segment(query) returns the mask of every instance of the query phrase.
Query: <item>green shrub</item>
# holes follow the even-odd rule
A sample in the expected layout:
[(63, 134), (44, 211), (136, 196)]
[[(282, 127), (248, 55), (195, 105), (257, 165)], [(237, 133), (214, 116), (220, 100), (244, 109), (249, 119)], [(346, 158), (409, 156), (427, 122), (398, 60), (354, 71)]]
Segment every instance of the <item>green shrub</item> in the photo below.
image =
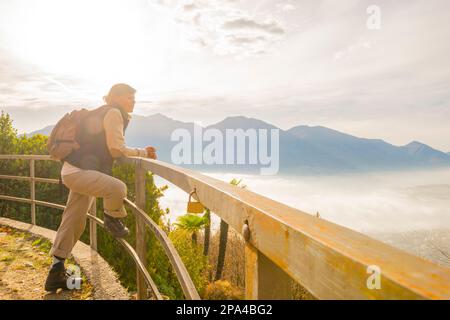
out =
[(181, 229), (174, 229), (168, 236), (174, 245), (187, 269), (190, 276), (200, 295), (202, 296), (205, 288), (208, 282), (208, 272), (210, 268), (207, 257), (203, 255), (203, 248), (192, 244), (191, 239), (191, 232)]
[(243, 292), (239, 288), (235, 287), (229, 282), (225, 280), (218, 280), (212, 283), (211, 283), (206, 287), (203, 299), (210, 300), (239, 300), (243, 299)]

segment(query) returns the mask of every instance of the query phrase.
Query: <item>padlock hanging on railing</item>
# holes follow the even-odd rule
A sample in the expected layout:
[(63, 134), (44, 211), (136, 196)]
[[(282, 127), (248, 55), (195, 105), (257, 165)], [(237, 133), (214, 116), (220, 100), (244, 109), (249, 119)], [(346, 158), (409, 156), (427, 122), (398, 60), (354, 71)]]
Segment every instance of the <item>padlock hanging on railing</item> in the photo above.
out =
[(195, 187), (194, 189), (189, 195), (189, 197), (187, 207), (187, 213), (198, 214), (203, 213), (204, 211), (204, 207), (201, 202), (195, 201), (191, 201), (192, 195), (197, 193)]

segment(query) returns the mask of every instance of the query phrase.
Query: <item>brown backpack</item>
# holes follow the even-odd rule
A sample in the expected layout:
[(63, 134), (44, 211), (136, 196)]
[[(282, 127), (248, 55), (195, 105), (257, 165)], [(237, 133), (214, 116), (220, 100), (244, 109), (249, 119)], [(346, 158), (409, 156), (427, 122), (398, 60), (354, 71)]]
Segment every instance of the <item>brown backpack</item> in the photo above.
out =
[(82, 122), (90, 112), (89, 110), (85, 109), (75, 110), (67, 114), (57, 122), (50, 135), (47, 144), (47, 148), (52, 159), (53, 158), (62, 161), (74, 151), (80, 148), (78, 141), (78, 134), (80, 126)]

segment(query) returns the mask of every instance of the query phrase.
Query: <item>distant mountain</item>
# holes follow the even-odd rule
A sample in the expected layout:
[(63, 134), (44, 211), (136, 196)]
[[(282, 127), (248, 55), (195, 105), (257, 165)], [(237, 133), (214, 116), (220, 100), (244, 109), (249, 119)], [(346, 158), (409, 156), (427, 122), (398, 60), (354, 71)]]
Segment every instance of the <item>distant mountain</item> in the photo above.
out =
[(46, 136), (50, 135), (51, 132), (54, 127), (54, 125), (50, 125), (45, 127), (44, 128), (33, 132), (28, 135), (32, 135), (39, 134), (48, 135)]
[[(450, 166), (450, 153), (445, 153), (430, 147), (420, 142), (414, 141), (404, 146), (395, 146), (379, 139), (370, 139), (360, 138), (321, 126), (312, 126), (300, 125), (287, 130), (282, 130), (266, 122), (257, 119), (240, 116), (232, 116), (205, 128), (197, 127), (202, 130), (215, 129), (221, 132), (225, 138), (226, 129), (240, 129), (244, 130), (253, 129), (279, 129), (279, 149), (280, 173), (305, 173), (318, 174), (383, 170), (396, 170), (410, 168), (427, 168), (443, 166)], [(150, 145), (157, 147), (159, 159), (163, 161), (171, 162), (171, 149), (180, 142), (171, 140), (171, 135), (177, 129), (183, 129), (194, 137), (194, 122), (182, 122), (158, 113), (150, 116), (133, 116), (126, 134), (127, 145), (138, 147)], [(242, 165), (198, 165), (186, 166), (204, 170), (219, 170), (249, 172), (260, 169), (260, 165)], [(49, 134), (53, 126), (49, 126), (33, 133)], [(271, 142), (269, 137), (267, 150), (271, 151)], [(203, 142), (201, 146), (205, 147), (211, 142)], [(192, 152), (195, 155), (195, 148)]]
[(278, 129), (278, 128), (270, 124), (258, 119), (250, 118), (243, 116), (230, 116), (219, 122), (213, 125), (209, 126), (205, 128), (215, 128), (223, 131), (226, 129), (241, 129), (245, 130), (250, 129)]
[[(338, 159), (331, 154), (319, 148), (315, 145), (303, 139), (300, 139), (288, 132), (280, 129), (263, 121), (256, 119), (239, 116), (237, 117), (229, 117), (218, 123), (207, 127), (207, 129), (214, 128), (219, 130), (224, 134), (226, 129), (244, 129), (242, 130), (255, 129), (257, 130), (262, 129), (279, 129), (279, 147), (280, 171), (285, 171), (294, 172), (294, 171), (315, 173), (320, 172), (347, 171), (353, 169), (352, 166)], [(271, 150), (271, 142), (268, 138), (268, 150)], [(233, 166), (227, 166), (227, 170), (233, 169)], [(249, 166), (244, 166), (246, 170), (250, 170)]]
[(166, 161), (170, 161), (170, 155), (172, 148), (177, 142), (170, 141), (172, 132), (177, 129), (185, 129), (193, 133), (194, 123), (187, 123), (175, 120), (159, 113), (147, 117), (141, 116), (133, 116), (126, 132), (126, 140), (128, 145), (135, 147), (144, 147), (150, 145), (154, 146), (157, 150), (159, 159)]
[(414, 141), (402, 147), (407, 151), (407, 153), (414, 156), (417, 160), (421, 160), (427, 162), (439, 164), (439, 163), (444, 162), (448, 159), (448, 154), (442, 152), (438, 150), (432, 148), (427, 145), (416, 141)]
[(298, 126), (286, 131), (303, 140), (307, 141), (316, 146), (358, 169), (390, 169), (407, 167), (412, 166), (419, 166), (446, 164), (448, 163), (448, 155), (419, 142), (414, 141), (407, 145), (399, 147), (390, 144), (380, 139), (371, 139), (359, 138), (320, 126), (315, 127), (303, 126)]

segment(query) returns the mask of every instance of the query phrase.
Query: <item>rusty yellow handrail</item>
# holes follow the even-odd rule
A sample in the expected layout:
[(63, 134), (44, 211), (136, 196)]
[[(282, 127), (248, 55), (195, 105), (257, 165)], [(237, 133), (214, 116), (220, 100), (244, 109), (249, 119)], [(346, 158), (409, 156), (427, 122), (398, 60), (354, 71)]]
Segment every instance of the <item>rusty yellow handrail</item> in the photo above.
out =
[[(246, 298), (265, 298), (290, 297), (289, 277), (298, 282), (316, 297), (323, 299), (450, 299), (450, 269), (435, 264), (397, 249), (354, 231), (316, 217), (245, 189), (239, 188), (200, 173), (156, 160), (133, 158), (123, 161), (137, 164), (176, 185), (186, 192), (196, 189), (200, 201), (207, 207), (239, 232), (245, 228), (250, 230), (250, 237), (246, 247)], [(370, 289), (367, 283), (374, 267), (378, 267), (381, 272), (381, 289)]]

